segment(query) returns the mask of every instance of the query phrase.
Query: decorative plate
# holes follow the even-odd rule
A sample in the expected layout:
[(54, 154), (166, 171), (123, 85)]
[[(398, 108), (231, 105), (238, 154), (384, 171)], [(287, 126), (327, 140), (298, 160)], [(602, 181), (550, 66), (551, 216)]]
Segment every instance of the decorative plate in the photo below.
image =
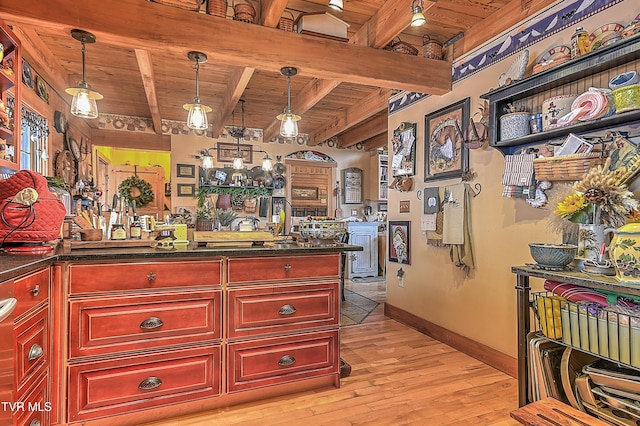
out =
[(36, 75), (36, 89), (38, 96), (47, 102), (47, 105), (49, 102), (49, 95), (47, 89), (46, 84), (43, 78), (38, 75), (37, 77)]
[(32, 71), (30, 67), (30, 65), (27, 61), (23, 59), (22, 64), (22, 80), (25, 85), (30, 88), (33, 88), (33, 82)]
[(274, 188), (277, 189), (283, 189), (286, 185), (286, 179), (282, 176), (276, 176), (273, 180)]
[(67, 130), (68, 126), (68, 121), (65, 115), (62, 111), (57, 111), (57, 109), (54, 113), (54, 126), (57, 132), (60, 133), (64, 134)]
[(553, 47), (539, 57), (536, 63), (541, 64), (549, 63), (568, 56), (569, 58), (571, 55), (571, 50), (569, 46), (565, 45), (559, 45)]
[(55, 160), (55, 175), (61, 177), (66, 184), (73, 186), (75, 182), (75, 162), (72, 153), (67, 150), (62, 151), (58, 151)]
[(521, 80), (523, 77), (528, 63), (529, 55), (529, 50), (523, 50), (514, 60), (511, 65), (509, 69), (504, 73), (500, 75), (499, 80), (499, 86), (503, 86), (509, 84), (514, 81)]
[(81, 151), (80, 146), (77, 140), (69, 130), (65, 134), (66, 144), (67, 148), (72, 154), (76, 161), (81, 161)]
[(611, 24), (606, 24), (597, 29), (592, 33), (590, 34), (589, 38), (592, 52), (601, 46), (603, 38), (613, 33), (618, 32), (623, 32), (624, 26), (620, 24), (616, 23), (609, 23)]

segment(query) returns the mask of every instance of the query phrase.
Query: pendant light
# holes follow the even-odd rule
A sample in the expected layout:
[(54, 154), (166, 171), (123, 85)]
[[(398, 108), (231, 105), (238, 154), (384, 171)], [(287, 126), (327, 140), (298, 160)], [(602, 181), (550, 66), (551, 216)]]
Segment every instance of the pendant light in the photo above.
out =
[(233, 112), (232, 117), (232, 129), (230, 133), (232, 137), (236, 138), (237, 142), (237, 149), (233, 159), (233, 163), (232, 165), (234, 169), (239, 170), (243, 169), (244, 167), (243, 157), (240, 148), (240, 138), (244, 136), (245, 129), (244, 122), (244, 103), (245, 101), (241, 99), (239, 102), (241, 103), (242, 123), (240, 128), (235, 128), (235, 112)]
[(273, 169), (273, 165), (272, 160), (267, 152), (265, 152), (261, 168), (265, 171), (270, 171)]
[(71, 36), (75, 39), (81, 42), (82, 62), (82, 79), (76, 87), (67, 88), (65, 92), (73, 96), (71, 106), (71, 114), (78, 117), (89, 119), (98, 118), (98, 110), (96, 100), (102, 100), (104, 96), (93, 90), (86, 80), (85, 53), (85, 44), (91, 44), (96, 42), (96, 38), (92, 33), (78, 29), (72, 29)]
[(288, 96), (287, 106), (282, 114), (277, 115), (277, 119), (281, 121), (280, 131), (280, 135), (284, 137), (296, 137), (298, 134), (298, 127), (297, 122), (302, 118), (292, 112), (291, 107), (290, 93), (291, 91), (290, 78), (298, 73), (296, 67), (283, 67), (280, 71), (282, 75), (287, 76), (288, 80), (288, 87), (287, 98)]
[(343, 0), (330, 0), (328, 6), (333, 9), (337, 11), (342, 12), (343, 10)]
[(213, 169), (214, 167), (213, 157), (210, 153), (208, 149), (204, 150), (202, 150), (199, 156), (195, 156), (201, 160), (201, 167), (206, 170)]
[(411, 26), (416, 27), (425, 25), (426, 19), (423, 13), (424, 7), (422, 0), (413, 0), (411, 8), (412, 15)]
[(203, 52), (191, 51), (187, 55), (190, 60), (195, 62), (196, 78), (196, 94), (192, 103), (183, 104), (184, 109), (189, 111), (187, 118), (187, 127), (193, 130), (206, 130), (208, 127), (207, 113), (213, 111), (210, 107), (202, 104), (199, 95), (199, 67), (200, 63), (205, 63), (207, 60), (207, 56)]

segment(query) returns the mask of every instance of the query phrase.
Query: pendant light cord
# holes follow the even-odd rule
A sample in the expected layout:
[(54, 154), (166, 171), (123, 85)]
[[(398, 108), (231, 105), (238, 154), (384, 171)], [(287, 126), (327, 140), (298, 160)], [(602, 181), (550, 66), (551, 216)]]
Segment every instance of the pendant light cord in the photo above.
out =
[(195, 67), (196, 71), (196, 103), (200, 103), (199, 98), (199, 58), (197, 55), (195, 59), (196, 65)]
[(86, 75), (85, 56), (86, 50), (84, 36), (81, 41), (82, 64), (82, 82), (85, 83), (86, 81)]

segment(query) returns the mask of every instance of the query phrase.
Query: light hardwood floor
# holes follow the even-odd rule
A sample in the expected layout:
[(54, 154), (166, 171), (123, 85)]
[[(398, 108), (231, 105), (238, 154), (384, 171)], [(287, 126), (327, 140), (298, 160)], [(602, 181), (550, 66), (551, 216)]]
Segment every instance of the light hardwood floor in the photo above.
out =
[[(509, 412), (517, 408), (517, 383), (515, 379), (408, 327), (384, 317), (382, 302), (363, 323), (341, 329), (341, 357), (352, 366), (352, 374), (343, 380), (340, 389), (331, 388), (301, 393), (152, 423), (157, 426), (254, 425), (258, 426), (279, 425), (332, 425), (374, 425), (387, 426), (404, 425), (437, 426), (451, 425), (496, 426), (514, 426), (520, 424), (509, 417)], [(345, 287), (373, 300), (385, 302), (385, 283), (355, 283), (348, 281)]]

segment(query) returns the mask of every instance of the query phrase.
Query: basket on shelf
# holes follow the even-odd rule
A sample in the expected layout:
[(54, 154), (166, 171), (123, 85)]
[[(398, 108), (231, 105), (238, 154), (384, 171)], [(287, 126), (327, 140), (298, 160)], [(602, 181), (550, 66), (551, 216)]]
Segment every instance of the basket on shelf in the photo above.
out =
[(152, 0), (157, 3), (176, 7), (187, 10), (194, 11), (199, 11), (202, 0)]
[(418, 54), (418, 49), (409, 43), (402, 41), (398, 36), (391, 41), (387, 47), (387, 50), (391, 50), (391, 51), (399, 53), (412, 55), (417, 56)]
[(592, 167), (604, 164), (606, 159), (601, 153), (574, 154), (553, 157), (537, 158), (533, 162), (536, 180), (563, 181), (581, 180)]
[(291, 32), (295, 31), (294, 30), (294, 17), (293, 13), (285, 9), (284, 13), (290, 15), (290, 17), (288, 16), (282, 16), (279, 21), (278, 28), (284, 31)]
[(207, 7), (207, 14), (220, 17), (226, 17), (228, 4), (226, 0), (208, 0)]
[(430, 38), (426, 33), (422, 38), (423, 53), (423, 57), (426, 58), (433, 59), (442, 60), (443, 56), (443, 46), (441, 42), (435, 40)]
[(251, 4), (247, 3), (238, 3), (233, 6), (234, 11), (234, 15), (233, 19), (235, 20), (253, 24), (255, 24), (256, 20), (256, 9)]

